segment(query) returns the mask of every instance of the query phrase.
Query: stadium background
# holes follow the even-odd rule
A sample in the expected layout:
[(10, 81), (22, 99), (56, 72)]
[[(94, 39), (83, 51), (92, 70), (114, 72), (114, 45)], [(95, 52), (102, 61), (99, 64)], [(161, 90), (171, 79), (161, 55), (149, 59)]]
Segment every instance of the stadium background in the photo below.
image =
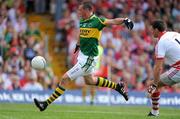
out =
[[(42, 93), (55, 88), (62, 74), (75, 64), (76, 60), (76, 54), (73, 54), (77, 39), (78, 39), (78, 20), (76, 12), (78, 5), (80, 1), (76, 0), (0, 0), (0, 90), (1, 94), (6, 93), (10, 93), (22, 91), (27, 91), (29, 95), (34, 91), (36, 92), (43, 91)], [(135, 91), (134, 96), (139, 94), (143, 95), (149, 82), (152, 78), (153, 54), (155, 41), (152, 36), (151, 31), (149, 26), (154, 19), (163, 19), (167, 24), (169, 30), (173, 30), (180, 32), (180, 0), (92, 0), (95, 6), (96, 14), (107, 18), (124, 17), (128, 17), (134, 21), (134, 29), (129, 32), (124, 26), (116, 26), (108, 27), (104, 29), (100, 43), (104, 48), (97, 75), (109, 77), (114, 81), (124, 80), (128, 85), (129, 92)], [(31, 68), (30, 61), (35, 55), (41, 55), (45, 57), (48, 63), (48, 66), (45, 71), (37, 71)], [(178, 95), (180, 91), (180, 85), (178, 84), (171, 88), (166, 87), (161, 90), (169, 95), (174, 92)], [(78, 82), (73, 82), (67, 86), (71, 89), (80, 89), (83, 85)], [(98, 91), (108, 92), (109, 90), (102, 88), (97, 88)], [(110, 71), (110, 77), (107, 73), (110, 66)], [(166, 65), (165, 69), (169, 67)], [(73, 90), (71, 94), (73, 95)]]

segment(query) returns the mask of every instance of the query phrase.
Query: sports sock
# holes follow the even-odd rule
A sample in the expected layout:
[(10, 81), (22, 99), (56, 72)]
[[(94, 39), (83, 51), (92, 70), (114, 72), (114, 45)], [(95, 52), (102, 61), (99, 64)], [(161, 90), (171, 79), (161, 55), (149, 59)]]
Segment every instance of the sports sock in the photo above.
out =
[(63, 94), (64, 94), (65, 89), (62, 87), (58, 85), (55, 90), (52, 94), (46, 101), (48, 105), (52, 103), (54, 101), (60, 96)]
[(107, 87), (112, 89), (116, 89), (117, 84), (111, 81), (106, 79), (107, 78), (98, 77), (97, 80), (97, 82), (96, 86), (103, 87)]
[(159, 113), (159, 102), (158, 102), (160, 98), (160, 92), (159, 91), (154, 93), (153, 93), (151, 98), (152, 100), (152, 108), (151, 113), (155, 115), (158, 115)]

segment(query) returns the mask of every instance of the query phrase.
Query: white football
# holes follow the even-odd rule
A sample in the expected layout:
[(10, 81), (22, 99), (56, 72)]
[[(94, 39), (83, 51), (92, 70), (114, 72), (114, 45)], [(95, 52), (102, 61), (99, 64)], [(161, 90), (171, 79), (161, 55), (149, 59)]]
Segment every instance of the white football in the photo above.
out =
[(36, 69), (37, 70), (41, 70), (45, 69), (46, 65), (46, 61), (44, 57), (40, 56), (36, 56), (31, 60), (31, 64), (32, 68)]

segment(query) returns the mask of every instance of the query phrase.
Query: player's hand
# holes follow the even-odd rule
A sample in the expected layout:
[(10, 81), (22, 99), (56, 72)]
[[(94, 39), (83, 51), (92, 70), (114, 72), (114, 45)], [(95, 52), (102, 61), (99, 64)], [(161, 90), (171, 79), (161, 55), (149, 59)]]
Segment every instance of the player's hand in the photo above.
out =
[(75, 51), (74, 49), (74, 54), (79, 50), (80, 46), (81, 45), (76, 44)]
[(124, 21), (123, 21), (126, 26), (129, 30), (132, 30), (134, 25), (132, 21), (133, 20), (128, 19), (130, 18), (125, 18)]
[(151, 97), (152, 94), (156, 91), (157, 87), (157, 85), (153, 84), (152, 84), (148, 87), (147, 92), (147, 97)]

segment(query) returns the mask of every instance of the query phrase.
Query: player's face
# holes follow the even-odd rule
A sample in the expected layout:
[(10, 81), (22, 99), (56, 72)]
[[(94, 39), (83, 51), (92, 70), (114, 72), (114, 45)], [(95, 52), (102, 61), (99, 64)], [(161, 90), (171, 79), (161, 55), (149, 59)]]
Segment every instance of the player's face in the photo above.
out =
[(84, 14), (84, 10), (82, 5), (81, 4), (78, 8), (78, 11), (77, 12), (79, 17), (82, 18)]
[(84, 9), (83, 10), (83, 5), (81, 5), (78, 7), (78, 11), (77, 12), (79, 17), (85, 19), (89, 18), (88, 17), (87, 15), (89, 11)]
[(155, 38), (157, 38), (159, 33), (159, 31), (157, 29), (153, 29), (152, 27), (152, 33)]

